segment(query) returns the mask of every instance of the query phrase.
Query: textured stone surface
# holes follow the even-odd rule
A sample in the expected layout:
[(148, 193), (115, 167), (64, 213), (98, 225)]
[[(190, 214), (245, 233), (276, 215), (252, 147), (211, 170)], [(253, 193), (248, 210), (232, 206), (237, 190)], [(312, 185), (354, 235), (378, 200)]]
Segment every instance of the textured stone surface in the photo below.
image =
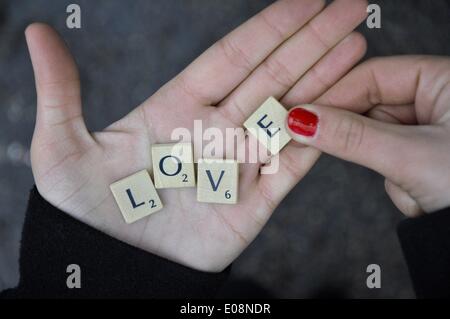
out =
[[(84, 110), (90, 130), (97, 130), (122, 117), (176, 74), (194, 58), (216, 40), (270, 2), (266, 0), (262, 1), (179, 0), (125, 1), (116, 0), (76, 1), (82, 8), (83, 30), (72, 31), (65, 28), (65, 6), (72, 2), (45, 0), (2, 0), (0, 4), (0, 133), (0, 289), (16, 285), (18, 278), (18, 245), (28, 191), (33, 183), (29, 162), (28, 150), (33, 130), (35, 111), (35, 97), (32, 72), (22, 32), (31, 21), (43, 21), (52, 24), (63, 34), (74, 54), (80, 67), (83, 86)], [(280, 297), (310, 297), (327, 290), (348, 297), (413, 297), (411, 285), (395, 233), (396, 224), (402, 218), (384, 193), (382, 178), (367, 170), (329, 157), (323, 157), (308, 176), (297, 186), (276, 211), (273, 218), (255, 242), (235, 263), (232, 275), (237, 278), (250, 278)], [(376, 1), (383, 9), (383, 29), (374, 31), (361, 28), (369, 43), (368, 56), (400, 54), (435, 54), (446, 55), (450, 54), (449, 23), (449, 4), (446, 0), (425, 1), (387, 1)], [(382, 266), (382, 289), (370, 290), (365, 287), (365, 267), (372, 262)]]

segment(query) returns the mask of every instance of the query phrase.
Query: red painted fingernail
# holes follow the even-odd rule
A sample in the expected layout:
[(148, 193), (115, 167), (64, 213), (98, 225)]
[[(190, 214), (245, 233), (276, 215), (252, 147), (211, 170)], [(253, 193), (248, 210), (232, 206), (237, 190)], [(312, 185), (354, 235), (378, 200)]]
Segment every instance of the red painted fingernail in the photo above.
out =
[(318, 117), (313, 113), (305, 109), (301, 108), (296, 108), (289, 113), (288, 120), (288, 125), (291, 131), (299, 135), (310, 137), (314, 136), (317, 130), (318, 121), (319, 121)]

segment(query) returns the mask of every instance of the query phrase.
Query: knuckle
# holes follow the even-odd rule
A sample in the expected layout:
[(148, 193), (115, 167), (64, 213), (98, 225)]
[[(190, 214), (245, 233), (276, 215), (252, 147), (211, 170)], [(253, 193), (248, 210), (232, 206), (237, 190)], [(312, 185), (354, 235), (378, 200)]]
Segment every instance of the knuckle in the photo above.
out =
[(329, 51), (334, 45), (334, 43), (332, 43), (324, 37), (322, 32), (319, 31), (314, 21), (312, 21), (308, 23), (308, 27), (307, 29), (310, 34), (313, 38), (318, 43), (322, 46), (324, 50)]
[(181, 93), (183, 96), (198, 102), (198, 103), (203, 104), (207, 104), (209, 103), (209, 99), (207, 95), (202, 93), (201, 94), (201, 90), (197, 88), (195, 83), (196, 82), (192, 83), (189, 78), (188, 80), (185, 75), (182, 75), (178, 77), (172, 82), (176, 91)]
[(317, 66), (313, 66), (315, 67), (311, 68), (311, 73), (312, 77), (317, 81), (315, 81), (320, 88), (325, 92), (328, 88), (332, 87), (333, 84), (328, 77), (327, 77), (321, 72)]
[(271, 20), (265, 12), (262, 12), (260, 16), (262, 18), (261, 19), (268, 30), (270, 32), (279, 40), (284, 40), (285, 38), (284, 32), (279, 28), (277, 24), (272, 22)]
[(341, 151), (345, 154), (351, 154), (359, 151), (364, 140), (365, 124), (362, 119), (356, 118), (347, 117), (343, 117), (338, 123), (336, 129), (335, 136), (338, 142), (339, 147)]
[(270, 58), (265, 61), (262, 66), (263, 66), (268, 76), (273, 82), (277, 83), (285, 90), (289, 89), (296, 81), (296, 79), (293, 75), (289, 70), (286, 65), (276, 58)]
[(236, 44), (228, 36), (219, 41), (219, 46), (223, 52), (224, 55), (229, 62), (232, 65), (245, 70), (247, 72), (251, 72), (253, 68), (250, 57)]

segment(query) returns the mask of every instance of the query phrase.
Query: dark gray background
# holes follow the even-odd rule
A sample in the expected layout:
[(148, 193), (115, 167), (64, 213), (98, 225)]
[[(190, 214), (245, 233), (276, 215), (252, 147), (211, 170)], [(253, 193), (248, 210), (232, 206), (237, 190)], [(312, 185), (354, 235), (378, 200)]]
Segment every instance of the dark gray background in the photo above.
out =
[[(83, 86), (84, 110), (90, 130), (97, 130), (122, 117), (180, 71), (195, 57), (215, 41), (267, 5), (272, 1), (214, 0), (178, 0), (130, 1), (108, 0), (94, 1), (9, 0), (0, 2), (0, 260), (0, 290), (16, 285), (18, 278), (18, 251), (21, 227), (29, 189), (33, 184), (28, 151), (33, 130), (35, 111), (35, 95), (32, 71), (23, 35), (24, 28), (33, 21), (47, 21), (61, 32), (71, 48), (80, 67)], [(395, 233), (396, 224), (403, 218), (384, 193), (382, 177), (363, 168), (324, 156), (307, 177), (294, 189), (277, 210), (271, 220), (258, 238), (234, 264), (233, 274), (234, 278), (248, 278), (261, 285), (278, 297), (298, 298), (314, 296), (324, 290), (348, 297), (381, 298), (408, 298), (414, 296), (407, 271)], [(450, 21), (450, 5), (446, 0), (422, 1), (376, 1), (382, 7), (382, 30), (369, 30), (365, 27), (361, 28), (369, 43), (368, 56), (403, 54), (431, 54), (448, 55), (450, 51), (449, 25)], [(73, 1), (82, 7), (82, 29), (74, 31), (65, 27), (65, 7)], [(382, 266), (382, 289), (369, 290), (365, 284), (367, 264), (376, 263)]]

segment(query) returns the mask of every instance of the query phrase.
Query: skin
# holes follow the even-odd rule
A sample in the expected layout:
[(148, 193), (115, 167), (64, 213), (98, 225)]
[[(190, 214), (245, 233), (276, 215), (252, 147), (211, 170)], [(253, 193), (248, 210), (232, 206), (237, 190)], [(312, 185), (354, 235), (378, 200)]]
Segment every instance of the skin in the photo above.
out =
[[(299, 145), (289, 145), (280, 154), (280, 170), (274, 175), (260, 175), (261, 164), (241, 164), (239, 200), (237, 205), (221, 205), (198, 203), (196, 199), (196, 189), (166, 189), (158, 191), (165, 206), (164, 210), (131, 225), (126, 225), (109, 189), (110, 184), (145, 168), (151, 169), (150, 145), (169, 142), (172, 130), (179, 127), (192, 128), (194, 120), (202, 119), (204, 128), (216, 127), (222, 130), (239, 126), (272, 94), (288, 107), (315, 101), (350, 70), (364, 55), (366, 47), (364, 38), (353, 31), (366, 17), (367, 1), (351, 0), (338, 0), (325, 8), (324, 0), (284, 0), (275, 3), (215, 44), (181, 73), (128, 115), (101, 132), (89, 133), (83, 121), (79, 78), (77, 68), (66, 46), (54, 30), (44, 24), (33, 24), (26, 29), (26, 36), (35, 74), (37, 93), (37, 117), (31, 152), (33, 173), (39, 193), (53, 205), (75, 218), (126, 243), (195, 269), (211, 272), (222, 271), (244, 250), (259, 233), (279, 203), (310, 169), (320, 155), (316, 149)], [(248, 138), (242, 137), (238, 147), (247, 147)], [(172, 116), (181, 112), (183, 116)]]
[[(294, 139), (306, 145), (313, 146), (322, 151), (346, 160), (365, 166), (378, 172), (386, 178), (385, 187), (388, 194), (396, 206), (407, 216), (414, 217), (433, 212), (450, 206), (450, 57), (418, 56), (401, 56), (373, 59), (362, 64), (353, 70), (318, 100), (316, 104), (303, 107), (319, 116), (318, 130), (312, 138), (300, 136), (290, 131)], [(355, 113), (365, 113), (364, 117)]]

